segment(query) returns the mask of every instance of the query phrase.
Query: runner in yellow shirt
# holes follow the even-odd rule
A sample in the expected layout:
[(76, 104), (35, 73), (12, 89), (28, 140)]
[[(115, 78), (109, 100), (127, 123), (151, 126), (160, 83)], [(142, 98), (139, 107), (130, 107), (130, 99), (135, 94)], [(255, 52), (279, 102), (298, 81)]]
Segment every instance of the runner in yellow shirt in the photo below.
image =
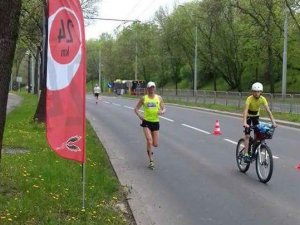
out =
[[(151, 81), (147, 83), (147, 94), (142, 97), (137, 104), (134, 110), (136, 114), (140, 119), (142, 121), (141, 126), (143, 127), (143, 131), (147, 142), (147, 152), (150, 163), (149, 164), (149, 168), (154, 169), (153, 152), (152, 147), (158, 147), (159, 133), (160, 124), (159, 123), (159, 115), (163, 115), (166, 110), (162, 97), (156, 94), (155, 93), (155, 88), (156, 86), (154, 82)], [(144, 113), (142, 116), (139, 111), (139, 110), (143, 105)]]
[(244, 161), (246, 162), (250, 162), (250, 158), (248, 154), (248, 150), (250, 134), (250, 129), (248, 128), (252, 125), (253, 126), (259, 124), (259, 118), (260, 106), (264, 106), (270, 118), (272, 123), (275, 127), (277, 126), (274, 119), (272, 114), (269, 108), (268, 103), (265, 97), (261, 95), (261, 94), (263, 90), (263, 86), (261, 83), (257, 82), (252, 85), (252, 95), (247, 98), (246, 101), (244, 110), (243, 115), (243, 125), (245, 128), (244, 133), (245, 131), (245, 154)]

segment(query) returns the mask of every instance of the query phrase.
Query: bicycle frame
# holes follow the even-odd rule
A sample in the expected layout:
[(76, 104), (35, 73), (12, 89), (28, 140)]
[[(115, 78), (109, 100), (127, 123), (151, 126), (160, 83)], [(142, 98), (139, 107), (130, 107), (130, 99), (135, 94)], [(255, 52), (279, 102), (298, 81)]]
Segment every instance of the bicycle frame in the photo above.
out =
[[(251, 161), (251, 163), (256, 160), (259, 151), (262, 145), (265, 146), (267, 146), (267, 144), (265, 140), (264, 138), (264, 140), (260, 140), (252, 139), (253, 140), (249, 140), (249, 150)], [(250, 139), (253, 138), (252, 136)]]

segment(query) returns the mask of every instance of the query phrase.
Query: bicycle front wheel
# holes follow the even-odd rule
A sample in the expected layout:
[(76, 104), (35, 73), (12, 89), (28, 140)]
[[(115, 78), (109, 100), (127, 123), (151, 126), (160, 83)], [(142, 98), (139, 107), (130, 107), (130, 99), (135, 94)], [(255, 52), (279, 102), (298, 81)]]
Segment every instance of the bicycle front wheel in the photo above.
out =
[(245, 140), (243, 138), (239, 140), (236, 148), (236, 159), (237, 165), (240, 171), (244, 173), (247, 172), (250, 166), (250, 163), (245, 163), (243, 159), (244, 155), (245, 144)]
[(268, 146), (264, 145), (262, 145), (257, 149), (256, 168), (256, 172), (259, 179), (261, 183), (266, 183), (271, 179), (273, 171), (273, 158), (271, 150)]

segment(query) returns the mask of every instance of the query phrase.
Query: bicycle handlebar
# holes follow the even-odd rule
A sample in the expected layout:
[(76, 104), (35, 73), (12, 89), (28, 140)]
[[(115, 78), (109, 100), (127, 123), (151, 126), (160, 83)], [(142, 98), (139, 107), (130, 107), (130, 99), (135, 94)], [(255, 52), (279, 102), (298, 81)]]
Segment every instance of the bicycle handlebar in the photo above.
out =
[[(254, 130), (257, 126), (258, 125), (252, 125), (248, 127), (250, 130)], [(274, 129), (278, 126), (271, 125), (273, 124), (268, 124), (270, 128)], [(242, 126), (245, 128), (246, 128), (244, 125)]]

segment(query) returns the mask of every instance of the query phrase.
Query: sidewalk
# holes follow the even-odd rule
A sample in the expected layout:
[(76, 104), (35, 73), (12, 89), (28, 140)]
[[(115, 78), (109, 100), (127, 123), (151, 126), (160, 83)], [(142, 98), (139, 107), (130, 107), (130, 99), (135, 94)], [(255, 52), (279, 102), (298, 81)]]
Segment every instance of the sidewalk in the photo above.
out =
[(10, 112), (17, 106), (21, 103), (22, 99), (21, 97), (12, 93), (9, 93), (8, 97), (7, 108), (7, 115)]

